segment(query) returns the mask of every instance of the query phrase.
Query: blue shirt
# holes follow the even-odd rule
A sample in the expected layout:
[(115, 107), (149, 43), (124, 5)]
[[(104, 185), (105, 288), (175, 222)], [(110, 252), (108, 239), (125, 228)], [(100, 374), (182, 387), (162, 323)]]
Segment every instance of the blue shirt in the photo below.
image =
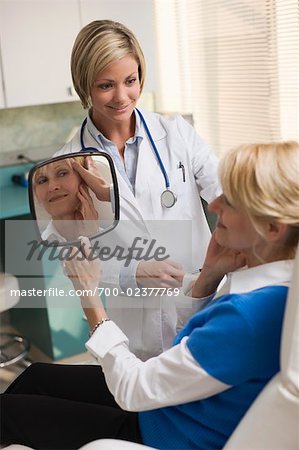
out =
[(225, 391), (206, 399), (185, 404), (138, 413), (143, 442), (147, 445), (161, 449), (221, 449), (251, 404), (266, 384), (279, 370), (279, 353), (282, 323), (288, 287), (283, 286), (267, 286), (248, 293), (223, 295), (215, 300), (202, 311), (194, 315), (174, 340), (175, 346), (184, 336), (188, 336), (187, 345), (193, 357), (207, 373), (232, 387)]
[(126, 182), (133, 194), (135, 194), (135, 183), (137, 167), (139, 147), (143, 137), (141, 133), (141, 123), (139, 115), (134, 112), (136, 121), (135, 134), (125, 143), (124, 160), (124, 164), (121, 158), (117, 146), (113, 142), (108, 139), (100, 132), (97, 129), (93, 123), (89, 115), (87, 117), (87, 127), (92, 136), (95, 140), (101, 146), (103, 151), (109, 154), (112, 158), (118, 170), (122, 177)]

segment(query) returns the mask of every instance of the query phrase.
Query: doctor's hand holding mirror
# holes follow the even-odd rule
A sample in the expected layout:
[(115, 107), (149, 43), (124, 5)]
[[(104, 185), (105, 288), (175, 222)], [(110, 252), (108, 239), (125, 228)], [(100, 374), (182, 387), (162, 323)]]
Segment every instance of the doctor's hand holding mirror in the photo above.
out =
[(61, 246), (71, 243), (77, 243), (81, 235), (90, 239), (101, 236), (114, 228), (119, 218), (119, 207), (118, 190), (115, 172), (112, 160), (107, 154), (96, 152), (87, 152), (78, 154), (70, 154), (50, 159), (39, 164), (32, 168), (29, 175), (29, 192), (31, 212), (36, 221), (39, 234), (45, 245), (52, 246)]

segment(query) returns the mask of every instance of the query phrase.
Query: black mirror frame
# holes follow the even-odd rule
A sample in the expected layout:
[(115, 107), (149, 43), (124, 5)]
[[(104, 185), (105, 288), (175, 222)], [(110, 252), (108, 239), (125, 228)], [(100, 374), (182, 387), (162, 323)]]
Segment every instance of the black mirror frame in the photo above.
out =
[[(35, 225), (38, 235), (41, 236), (37, 221), (37, 218), (35, 213), (33, 189), (33, 176), (36, 171), (37, 170), (47, 164), (64, 159), (76, 157), (89, 156), (103, 156), (108, 161), (111, 172), (114, 189), (114, 200), (115, 218), (113, 224), (106, 230), (94, 235), (90, 238), (92, 240), (109, 232), (113, 230), (117, 225), (119, 221), (120, 212), (119, 191), (116, 173), (113, 161), (111, 157), (106, 153), (94, 150), (88, 150), (88, 151), (63, 154), (56, 157), (50, 158), (39, 163), (35, 165), (30, 169), (28, 177), (28, 190), (30, 211), (33, 219), (35, 221)], [(80, 246), (80, 241), (70, 241), (59, 243), (61, 242), (50, 243), (46, 240), (39, 239), (41, 243), (47, 247)]]

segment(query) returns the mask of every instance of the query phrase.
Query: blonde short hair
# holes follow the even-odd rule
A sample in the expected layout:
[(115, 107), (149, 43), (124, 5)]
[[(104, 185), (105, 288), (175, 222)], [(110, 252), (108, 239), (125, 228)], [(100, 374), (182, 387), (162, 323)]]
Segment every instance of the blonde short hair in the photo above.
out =
[(298, 237), (299, 217), (299, 144), (293, 141), (289, 142), (241, 145), (227, 153), (220, 162), (219, 174), (224, 193), (230, 203), (243, 210), (248, 214), (256, 228), (265, 220), (272, 220), (289, 225), (296, 228), (295, 232)]
[(145, 61), (143, 53), (139, 43), (133, 33), (123, 25), (117, 22), (110, 20), (98, 20), (90, 23), (81, 29), (76, 39), (72, 50), (71, 61), (71, 71), (74, 86), (84, 108), (92, 107), (90, 95), (91, 89), (97, 75), (105, 69), (109, 64), (126, 56), (131, 55), (135, 58), (138, 65), (138, 70), (140, 85), (140, 94), (143, 88), (145, 77)]

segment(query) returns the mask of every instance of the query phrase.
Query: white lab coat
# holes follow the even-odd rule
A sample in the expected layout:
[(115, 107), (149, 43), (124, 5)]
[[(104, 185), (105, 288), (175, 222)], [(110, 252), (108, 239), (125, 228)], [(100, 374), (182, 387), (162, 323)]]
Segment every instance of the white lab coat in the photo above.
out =
[[(120, 197), (120, 221), (126, 220), (133, 224), (144, 225), (144, 236), (150, 232), (151, 224), (155, 230), (162, 228), (162, 224), (166, 224), (163, 235), (172, 238), (172, 248), (169, 252), (172, 258), (183, 265), (186, 270), (194, 270), (201, 267), (210, 237), (210, 232), (201, 203), (200, 196), (209, 202), (220, 193), (217, 171), (217, 159), (206, 144), (189, 124), (180, 116), (166, 118), (158, 114), (142, 111), (167, 173), (170, 181), (170, 189), (177, 195), (177, 203), (170, 209), (161, 206), (161, 194), (165, 189), (165, 181), (156, 157), (145, 131), (142, 126), (143, 137), (139, 150), (135, 186), (135, 197), (116, 168)], [(141, 297), (124, 301), (127, 307), (122, 307), (123, 298), (119, 297), (117, 301), (118, 307), (109, 309), (109, 299), (107, 299), (108, 313), (130, 339), (131, 350), (143, 359), (156, 355), (170, 346), (176, 331), (176, 323), (177, 319), (174, 298), (157, 297), (153, 298)], [(80, 129), (72, 140), (54, 156), (81, 151)], [(104, 151), (102, 145), (96, 142), (86, 127), (84, 133), (84, 144)], [(110, 282), (118, 282), (119, 271), (113, 269), (110, 274)], [(182, 169), (178, 168), (180, 161), (185, 167), (185, 181), (184, 183)], [(184, 249), (184, 237), (189, 238), (189, 249)], [(178, 230), (185, 224), (185, 231), (178, 236)], [(183, 264), (187, 254), (189, 265)], [(111, 304), (115, 305), (115, 298)]]

